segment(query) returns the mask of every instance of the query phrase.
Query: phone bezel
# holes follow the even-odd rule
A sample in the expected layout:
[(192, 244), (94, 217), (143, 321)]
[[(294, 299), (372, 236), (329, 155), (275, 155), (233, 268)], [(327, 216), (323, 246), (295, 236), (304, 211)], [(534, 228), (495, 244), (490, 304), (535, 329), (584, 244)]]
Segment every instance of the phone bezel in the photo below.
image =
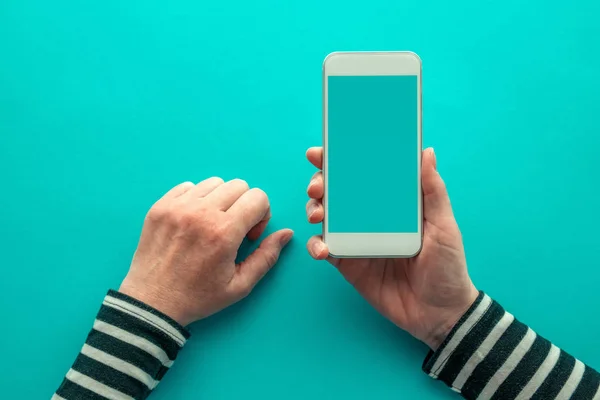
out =
[[(323, 155), (324, 196), (323, 201), (325, 216), (323, 223), (323, 240), (328, 245), (330, 256), (338, 258), (381, 257), (413, 257), (419, 253), (422, 245), (422, 234), (423, 230), (422, 215), (421, 161), (422, 147), (422, 64), (420, 58), (413, 52), (401, 51), (403, 52), (335, 52), (328, 55), (323, 62)], [(327, 77), (339, 75), (358, 76), (363, 75), (417, 75), (417, 150), (417, 156), (418, 166), (417, 170), (418, 222), (418, 233), (329, 233), (328, 228), (328, 155), (327, 138), (328, 134), (327, 93)]]

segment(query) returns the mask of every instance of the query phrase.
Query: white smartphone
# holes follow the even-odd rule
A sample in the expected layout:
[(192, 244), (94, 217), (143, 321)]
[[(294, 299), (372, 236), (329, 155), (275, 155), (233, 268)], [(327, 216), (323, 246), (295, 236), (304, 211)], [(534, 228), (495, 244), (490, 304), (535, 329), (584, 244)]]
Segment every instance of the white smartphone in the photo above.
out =
[(418, 254), (422, 245), (422, 213), (421, 158), (422, 144), (421, 59), (413, 52), (337, 52), (327, 55), (323, 65), (323, 139), (324, 149), (323, 170), (325, 187), (323, 201), (325, 214), (323, 226), (323, 237), (332, 257), (411, 257)]

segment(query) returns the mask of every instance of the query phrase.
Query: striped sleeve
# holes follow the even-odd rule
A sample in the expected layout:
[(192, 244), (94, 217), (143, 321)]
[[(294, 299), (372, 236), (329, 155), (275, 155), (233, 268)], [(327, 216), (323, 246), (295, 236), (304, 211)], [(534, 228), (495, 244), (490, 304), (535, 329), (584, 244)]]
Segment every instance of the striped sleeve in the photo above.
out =
[(547, 400), (551, 399), (600, 400), (600, 374), (538, 335), (529, 327), (520, 322), (487, 295), (481, 292), (476, 301), (459, 321), (437, 351), (428, 353), (423, 365), (423, 370), (432, 377), (440, 380), (467, 399), (516, 399), (520, 400), (529, 399)]
[(116, 400), (144, 399), (148, 396), (172, 365), (179, 351), (189, 337), (189, 332), (175, 321), (158, 311), (124, 294), (110, 290), (106, 296), (85, 343), (73, 365), (66, 375), (62, 383), (52, 398), (54, 400), (71, 400), (82, 399), (103, 400), (107, 399)]

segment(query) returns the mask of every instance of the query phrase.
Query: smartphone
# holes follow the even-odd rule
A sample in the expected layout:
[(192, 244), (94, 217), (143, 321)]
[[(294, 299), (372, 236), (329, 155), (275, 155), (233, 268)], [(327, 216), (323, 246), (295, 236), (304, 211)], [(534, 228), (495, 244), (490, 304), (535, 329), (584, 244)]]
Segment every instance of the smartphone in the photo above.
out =
[(323, 202), (325, 214), (323, 226), (323, 237), (332, 257), (412, 257), (418, 254), (422, 245), (422, 191), (421, 187), (422, 117), (421, 86), (422, 76), (421, 59), (413, 52), (336, 52), (328, 55), (323, 62), (323, 137), (324, 150), (323, 171), (325, 185)]

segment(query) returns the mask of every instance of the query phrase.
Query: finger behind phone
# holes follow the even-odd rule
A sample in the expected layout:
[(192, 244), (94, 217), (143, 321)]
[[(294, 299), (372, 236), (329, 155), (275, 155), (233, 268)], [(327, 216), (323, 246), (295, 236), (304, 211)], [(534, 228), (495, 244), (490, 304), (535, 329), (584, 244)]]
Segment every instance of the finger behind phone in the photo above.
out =
[(319, 260), (324, 260), (328, 258), (329, 254), (328, 246), (324, 243), (321, 236), (314, 236), (309, 239), (307, 244), (307, 248), (309, 253), (314, 259)]
[(314, 174), (308, 186), (307, 191), (308, 196), (314, 199), (321, 199), (324, 194), (324, 184), (323, 175), (321, 171)]
[(307, 158), (309, 162), (317, 168), (322, 170), (323, 164), (323, 148), (321, 147), (312, 147), (307, 150), (306, 155)]
[(323, 222), (324, 217), (324, 209), (322, 204), (319, 200), (311, 199), (307, 203), (306, 208), (307, 218), (309, 222), (314, 224)]

